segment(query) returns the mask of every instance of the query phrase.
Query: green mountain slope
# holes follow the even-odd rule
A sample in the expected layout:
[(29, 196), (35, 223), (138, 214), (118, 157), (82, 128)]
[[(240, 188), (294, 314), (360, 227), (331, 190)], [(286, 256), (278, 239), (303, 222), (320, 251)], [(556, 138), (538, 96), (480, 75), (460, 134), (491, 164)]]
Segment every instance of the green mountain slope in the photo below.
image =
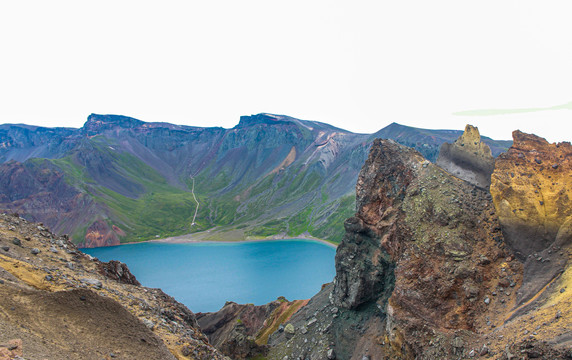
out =
[[(343, 221), (354, 213), (355, 183), (373, 138), (381, 136), (414, 146), (430, 159), (434, 150), (444, 142), (457, 137), (459, 132), (416, 129), (393, 124), (375, 134), (355, 134), (323, 123), (300, 120), (285, 116), (266, 114), (241, 117), (239, 124), (232, 129), (191, 127), (162, 123), (147, 123), (124, 116), (92, 114), (81, 129), (50, 129), (20, 125), (0, 125), (0, 138), (5, 146), (0, 148), (0, 157), (4, 162), (0, 167), (0, 207), (17, 212), (31, 220), (43, 222), (55, 231), (72, 234), (73, 240), (84, 247), (103, 246), (194, 233), (205, 239), (242, 239), (246, 237), (291, 236), (309, 235), (338, 242), (343, 234)], [(490, 141), (497, 148), (505, 147), (506, 143)]]

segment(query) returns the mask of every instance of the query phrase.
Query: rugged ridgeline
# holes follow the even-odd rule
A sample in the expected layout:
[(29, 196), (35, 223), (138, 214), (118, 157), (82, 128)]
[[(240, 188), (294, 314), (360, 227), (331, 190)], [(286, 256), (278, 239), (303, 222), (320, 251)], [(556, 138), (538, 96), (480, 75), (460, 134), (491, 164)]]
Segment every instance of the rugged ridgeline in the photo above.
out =
[[(566, 359), (572, 357), (572, 270), (570, 266), (572, 238), (569, 228), (569, 212), (567, 187), (571, 174), (569, 165), (571, 148), (568, 143), (551, 145), (535, 136), (514, 132), (514, 146), (498, 158), (492, 179), (491, 192), (451, 174), (426, 160), (420, 153), (390, 140), (375, 140), (356, 184), (357, 213), (345, 222), (346, 233), (336, 253), (336, 278), (289, 319), (282, 329), (269, 337), (269, 359), (406, 359), (487, 358), (499, 359), (536, 358)], [(469, 137), (475, 138), (474, 128), (468, 128), (468, 132), (458, 140), (457, 145)], [(458, 173), (474, 180), (474, 173)], [(450, 161), (465, 157), (457, 152)], [(474, 154), (474, 146), (466, 151)]]
[[(431, 130), (404, 126), (396, 123), (393, 123), (375, 133), (370, 137), (373, 139), (378, 138), (394, 140), (400, 144), (417, 150), (428, 160), (435, 163), (440, 153), (442, 144), (456, 142), (465, 132), (458, 130)], [(512, 145), (511, 141), (494, 140), (487, 137), (483, 137), (479, 139), (489, 147), (494, 157), (507, 150)]]
[[(91, 114), (81, 129), (35, 127), (24, 125), (0, 125), (0, 207), (15, 212), (32, 221), (42, 221), (59, 234), (69, 233), (73, 241), (85, 247), (103, 246), (202, 231), (202, 238), (211, 240), (275, 235), (294, 236), (306, 234), (339, 242), (343, 234), (343, 221), (353, 213), (355, 197), (354, 184), (374, 137), (393, 138), (400, 142), (414, 147), (429, 159), (435, 160), (436, 151), (443, 142), (452, 142), (460, 135), (460, 131), (419, 129), (393, 124), (372, 135), (356, 134), (321, 123), (268, 114), (241, 117), (239, 124), (232, 129), (181, 126), (165, 123), (149, 123), (123, 116)], [(509, 142), (487, 140), (495, 155), (510, 146)], [(194, 181), (194, 191), (200, 204), (195, 226), (190, 226), (197, 205), (191, 191)]]
[(190, 359), (225, 359), (209, 342), (202, 333), (192, 312), (159, 289), (142, 287), (124, 264), (115, 261), (104, 263), (79, 251), (66, 235), (58, 237), (41, 225), (28, 222), (16, 215), (0, 215), (0, 358), (5, 359), (23, 358), (28, 359)]

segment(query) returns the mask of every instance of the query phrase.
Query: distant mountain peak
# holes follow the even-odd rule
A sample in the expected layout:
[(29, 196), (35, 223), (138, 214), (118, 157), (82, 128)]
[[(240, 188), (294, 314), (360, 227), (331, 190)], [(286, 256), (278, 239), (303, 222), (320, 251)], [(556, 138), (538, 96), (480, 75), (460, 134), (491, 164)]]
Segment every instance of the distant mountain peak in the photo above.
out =
[(138, 127), (146, 123), (145, 122), (131, 117), (120, 115), (114, 115), (106, 114), (104, 115), (91, 113), (93, 114), (89, 115), (87, 120), (83, 127), (83, 131), (87, 134), (99, 133), (104, 130), (115, 128), (133, 128)]
[(260, 114), (241, 116), (239, 123), (235, 128), (242, 128), (262, 124), (271, 124), (288, 123), (292, 121), (288, 117), (266, 113), (258, 113)]

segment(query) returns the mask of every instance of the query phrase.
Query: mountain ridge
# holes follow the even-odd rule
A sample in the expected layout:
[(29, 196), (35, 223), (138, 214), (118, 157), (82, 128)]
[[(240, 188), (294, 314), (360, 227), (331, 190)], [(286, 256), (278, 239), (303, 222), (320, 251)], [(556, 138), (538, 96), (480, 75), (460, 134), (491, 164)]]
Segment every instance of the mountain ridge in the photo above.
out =
[[(241, 117), (239, 123), (231, 129), (216, 127), (197, 127), (159, 122), (148, 123), (128, 116), (91, 114), (82, 128), (76, 129), (0, 125), (0, 174), (6, 174), (11, 160), (23, 164), (19, 177), (0, 181), (0, 199), (9, 199), (9, 189), (18, 186), (26, 190), (28, 201), (1, 200), (0, 207), (17, 212), (31, 220), (45, 222), (57, 232), (68, 232), (81, 246), (92, 247), (200, 232), (216, 229), (205, 238), (211, 240), (274, 236), (297, 236), (305, 233), (328, 240), (339, 241), (343, 233), (343, 220), (353, 213), (353, 185), (375, 135), (395, 136), (397, 141), (412, 143), (427, 157), (432, 160), (433, 149), (454, 138), (454, 133), (405, 127), (392, 124), (385, 134), (382, 130), (374, 134), (357, 134), (321, 122), (296, 119), (288, 116), (264, 113)], [(191, 216), (197, 207), (189, 189), (193, 178), (200, 206), (195, 227), (191, 227)], [(43, 177), (50, 173), (56, 174), (61, 179), (56, 188), (42, 185)], [(50, 192), (75, 194), (74, 200), (59, 201), (45, 197)], [(505, 142), (493, 142), (495, 150), (504, 147)], [(86, 215), (80, 214), (78, 203), (86, 206)], [(56, 219), (59, 212), (67, 213), (67, 219)]]

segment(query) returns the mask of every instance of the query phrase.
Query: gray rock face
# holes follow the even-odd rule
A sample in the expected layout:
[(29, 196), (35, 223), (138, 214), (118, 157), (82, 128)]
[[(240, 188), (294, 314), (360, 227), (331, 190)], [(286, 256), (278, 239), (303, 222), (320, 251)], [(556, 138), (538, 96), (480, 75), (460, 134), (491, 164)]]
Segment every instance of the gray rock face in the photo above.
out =
[(491, 175), (494, 169), (495, 160), (488, 145), (481, 141), (481, 137), (477, 128), (470, 125), (467, 125), (463, 134), (452, 144), (444, 143), (441, 147), (440, 151), (436, 164), (448, 172), (457, 177), (482, 188), (488, 188), (491, 183)]
[(144, 323), (146, 327), (152, 330), (154, 329), (155, 325), (153, 322), (147, 319), (143, 319), (143, 323)]
[(81, 282), (85, 284), (94, 286), (97, 289), (101, 289), (102, 287), (102, 283), (101, 281), (97, 279), (88, 278), (86, 279), (81, 279)]

